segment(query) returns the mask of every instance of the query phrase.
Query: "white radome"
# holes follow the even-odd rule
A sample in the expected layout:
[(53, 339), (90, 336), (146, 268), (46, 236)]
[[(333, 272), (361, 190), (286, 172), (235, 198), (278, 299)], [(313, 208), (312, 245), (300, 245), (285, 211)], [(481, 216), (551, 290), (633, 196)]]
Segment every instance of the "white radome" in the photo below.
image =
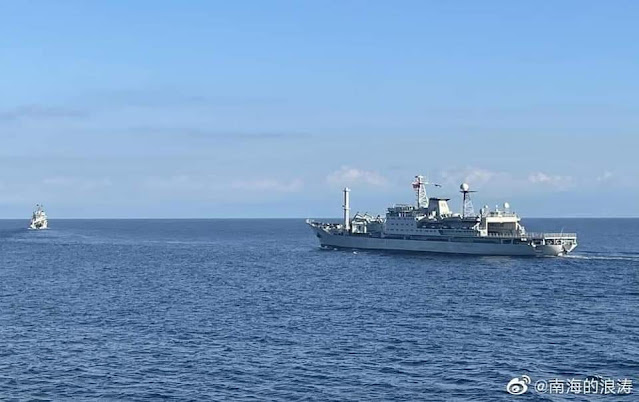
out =
[(504, 209), (506, 209), (506, 210), (510, 208), (510, 204), (507, 202), (506, 201), (503, 205)]
[(469, 185), (467, 183), (463, 183), (460, 185), (460, 189), (463, 191), (469, 191)]

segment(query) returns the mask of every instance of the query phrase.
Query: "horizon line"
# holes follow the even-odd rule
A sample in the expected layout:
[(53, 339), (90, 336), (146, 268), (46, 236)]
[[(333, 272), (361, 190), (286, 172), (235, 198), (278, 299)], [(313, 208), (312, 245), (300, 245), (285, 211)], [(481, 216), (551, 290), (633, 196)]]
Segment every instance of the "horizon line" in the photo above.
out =
[[(285, 219), (292, 220), (318, 219), (341, 220), (344, 217), (320, 217), (316, 218), (302, 217), (242, 217), (232, 216), (230, 217), (67, 217), (47, 218), (50, 220), (133, 220), (279, 220)], [(639, 216), (529, 216), (521, 220), (530, 219), (639, 219)], [(31, 218), (18, 218), (0, 217), (0, 220), (28, 220)]]

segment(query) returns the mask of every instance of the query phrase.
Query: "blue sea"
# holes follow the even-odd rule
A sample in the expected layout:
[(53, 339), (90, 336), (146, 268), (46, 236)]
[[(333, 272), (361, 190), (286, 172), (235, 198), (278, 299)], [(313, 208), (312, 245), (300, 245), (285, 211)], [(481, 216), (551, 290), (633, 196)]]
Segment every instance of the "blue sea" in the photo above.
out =
[[(48, 231), (28, 231), (26, 220), (0, 220), (0, 400), (202, 401), (206, 400), (401, 401), (455, 401), (567, 400), (565, 395), (546, 395), (531, 389), (537, 380), (598, 377), (632, 379), (639, 388), (639, 219), (528, 219), (527, 230), (577, 231), (580, 245), (572, 256), (555, 258), (474, 257), (321, 250), (302, 220), (285, 220), (52, 220)], [(518, 397), (506, 392), (506, 383), (525, 374), (531, 378), (530, 390)], [(589, 397), (581, 395), (568, 400), (620, 400), (620, 396)], [(622, 400), (637, 400), (638, 388)]]

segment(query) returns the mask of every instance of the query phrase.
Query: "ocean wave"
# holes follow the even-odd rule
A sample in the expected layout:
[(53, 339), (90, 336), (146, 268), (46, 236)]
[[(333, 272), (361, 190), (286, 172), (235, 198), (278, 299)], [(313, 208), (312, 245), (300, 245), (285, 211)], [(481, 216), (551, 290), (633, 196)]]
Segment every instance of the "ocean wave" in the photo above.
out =
[(619, 253), (621, 254), (595, 254), (591, 255), (575, 254), (569, 254), (563, 257), (565, 258), (585, 260), (594, 260), (629, 261), (634, 261), (639, 262), (639, 255), (629, 254), (625, 254)]

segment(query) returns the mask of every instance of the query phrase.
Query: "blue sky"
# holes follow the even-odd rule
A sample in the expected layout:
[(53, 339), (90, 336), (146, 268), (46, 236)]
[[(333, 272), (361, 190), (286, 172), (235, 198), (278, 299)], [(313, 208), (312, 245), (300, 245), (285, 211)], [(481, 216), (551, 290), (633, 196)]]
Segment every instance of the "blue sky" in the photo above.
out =
[(508, 202), (524, 216), (639, 216), (639, 24), (639, 3), (631, 1), (475, 2), (385, 1), (199, 1), (177, 2), (153, 1), (0, 2), (0, 218), (28, 217), (34, 203), (43, 202), (52, 217), (315, 217), (340, 216), (342, 186), (352, 187), (352, 209), (381, 213), (388, 203), (412, 201), (411, 178), (420, 172), (444, 186), (431, 194), (453, 197), (452, 207), (459, 209), (457, 187), (464, 180), (477, 190), (476, 205)]

